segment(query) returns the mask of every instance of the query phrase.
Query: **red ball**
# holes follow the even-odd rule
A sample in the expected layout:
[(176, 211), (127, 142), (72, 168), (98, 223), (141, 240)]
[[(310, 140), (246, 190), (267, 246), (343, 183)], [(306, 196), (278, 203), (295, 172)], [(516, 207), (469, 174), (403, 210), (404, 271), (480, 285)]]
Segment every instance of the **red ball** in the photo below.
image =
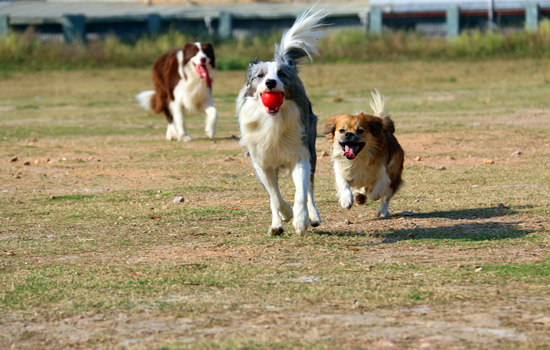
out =
[(272, 110), (279, 108), (282, 104), (283, 102), (283, 93), (279, 92), (266, 92), (261, 94), (261, 99), (264, 106)]

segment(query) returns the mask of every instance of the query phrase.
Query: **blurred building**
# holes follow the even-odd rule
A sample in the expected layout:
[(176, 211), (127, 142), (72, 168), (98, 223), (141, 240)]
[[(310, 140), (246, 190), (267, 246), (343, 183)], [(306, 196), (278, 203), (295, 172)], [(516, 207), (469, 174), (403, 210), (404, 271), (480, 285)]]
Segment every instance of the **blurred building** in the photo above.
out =
[[(316, 0), (293, 1), (285, 0), (79, 0), (19, 0), (12, 1), (0, 0), (0, 35), (6, 35), (9, 30), (21, 32), (32, 26), (42, 39), (59, 39), (67, 41), (84, 41), (114, 35), (124, 40), (132, 40), (145, 35), (154, 35), (172, 29), (205, 37), (244, 37), (289, 28), (298, 15), (317, 2)], [(550, 17), (550, 0), (537, 1), (493, 0), (333, 0), (320, 2), (316, 7), (326, 9), (330, 14), (327, 19), (327, 30), (336, 30), (344, 28), (355, 28), (380, 34), (383, 30), (402, 30), (418, 32), (422, 34), (456, 36), (462, 31), (475, 29), (524, 30), (536, 30), (541, 19)]]
[[(112, 35), (129, 40), (148, 34), (152, 35), (173, 29), (201, 36), (218, 36), (223, 38), (249, 36), (290, 27), (298, 15), (316, 3), (311, 1), (264, 1), (242, 0), (206, 0), (172, 1), (168, 0), (86, 1), (61, 0), (39, 1), (0, 1), (0, 22), (4, 21), (11, 30), (22, 32), (32, 25), (42, 37), (62, 37), (68, 41), (78, 38), (86, 40)], [(365, 16), (368, 10), (368, 1), (346, 0), (334, 0), (320, 3), (317, 7), (326, 9), (330, 14), (327, 20), (331, 28), (366, 28)]]
[(476, 30), (536, 30), (539, 22), (544, 18), (550, 18), (550, 1), (486, 0), (370, 0), (369, 27), (372, 32), (378, 33), (386, 29), (399, 29), (427, 34), (446, 35), (451, 37), (458, 35), (461, 31)]

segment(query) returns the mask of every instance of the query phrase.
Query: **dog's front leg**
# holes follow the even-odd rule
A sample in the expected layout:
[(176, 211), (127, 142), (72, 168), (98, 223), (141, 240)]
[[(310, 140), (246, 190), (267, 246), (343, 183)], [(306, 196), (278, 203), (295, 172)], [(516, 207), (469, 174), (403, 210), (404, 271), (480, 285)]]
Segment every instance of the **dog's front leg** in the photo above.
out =
[(210, 98), (208, 102), (207, 106), (205, 109), (206, 116), (205, 125), (205, 132), (208, 137), (212, 139), (215, 134), (216, 130), (216, 125), (218, 116), (218, 112), (217, 110), (213, 105), (212, 98)]
[(334, 166), (335, 174), (336, 186), (338, 191), (339, 201), (340, 205), (344, 208), (349, 209), (353, 206), (353, 195), (351, 190), (349, 184), (346, 179), (341, 176), (339, 171), (338, 162), (335, 162)]
[(314, 197), (313, 184), (311, 180), (309, 182), (308, 193), (308, 197), (307, 204), (310, 222), (310, 226), (316, 227), (320, 225), (321, 223), (321, 219), (317, 209), (314, 201)]
[(301, 236), (305, 235), (310, 222), (309, 219), (307, 205), (308, 190), (310, 186), (310, 177), (311, 167), (308, 161), (298, 161), (291, 170), (291, 174), (296, 188), (294, 207), (293, 209), (294, 215), (293, 225), (297, 234)]
[(272, 223), (268, 233), (269, 236), (274, 236), (282, 234), (284, 232), (283, 225), (283, 220), (287, 221), (291, 219), (293, 214), (292, 209), (282, 198), (278, 185), (276, 169), (272, 168), (263, 168), (260, 166), (255, 166), (256, 173), (259, 179), (266, 189), (270, 197), (270, 205), (272, 213)]
[(187, 142), (192, 140), (190, 136), (186, 133), (185, 126), (183, 106), (180, 100), (176, 99), (175, 101), (170, 102), (170, 109), (172, 113), (173, 117), (173, 122), (177, 131), (177, 141), (183, 141)]

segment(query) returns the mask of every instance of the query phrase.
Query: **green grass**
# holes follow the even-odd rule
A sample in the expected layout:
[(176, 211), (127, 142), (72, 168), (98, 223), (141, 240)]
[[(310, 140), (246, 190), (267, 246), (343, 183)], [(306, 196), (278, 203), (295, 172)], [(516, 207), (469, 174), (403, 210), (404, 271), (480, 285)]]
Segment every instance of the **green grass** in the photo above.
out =
[(74, 195), (70, 195), (54, 196), (50, 197), (49, 200), (54, 201), (73, 200), (92, 199), (96, 197), (96, 195), (88, 195), (76, 194)]

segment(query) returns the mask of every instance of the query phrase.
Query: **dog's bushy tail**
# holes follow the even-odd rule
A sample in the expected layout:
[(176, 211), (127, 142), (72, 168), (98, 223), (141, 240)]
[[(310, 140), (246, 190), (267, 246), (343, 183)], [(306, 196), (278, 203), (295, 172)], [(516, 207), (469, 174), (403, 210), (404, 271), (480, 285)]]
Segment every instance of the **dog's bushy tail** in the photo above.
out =
[(375, 90), (371, 92), (372, 97), (370, 103), (372, 110), (373, 108), (374, 115), (380, 117), (389, 116), (385, 110), (385, 102), (384, 98), (380, 95), (380, 93), (376, 88)]
[(154, 109), (153, 105), (152, 105), (154, 94), (155, 96), (155, 91), (151, 90), (149, 91), (144, 91), (135, 96), (137, 100), (142, 107), (147, 110), (153, 111)]
[(384, 132), (393, 134), (395, 131), (395, 127), (394, 123), (391, 119), (389, 114), (385, 111), (385, 102), (383, 97), (381, 96), (379, 90), (375, 89), (376, 90), (371, 92), (372, 96), (370, 103), (372, 110), (373, 108), (374, 115), (380, 117), (382, 120), (383, 128)]
[(301, 60), (307, 56), (312, 60), (312, 56), (319, 55), (316, 42), (327, 34), (316, 29), (323, 26), (322, 22), (329, 13), (323, 10), (313, 11), (313, 6), (300, 15), (290, 29), (284, 33), (280, 44), (275, 46), (275, 54), (274, 59), (278, 62), (286, 62), (292, 60), (298, 64)]

